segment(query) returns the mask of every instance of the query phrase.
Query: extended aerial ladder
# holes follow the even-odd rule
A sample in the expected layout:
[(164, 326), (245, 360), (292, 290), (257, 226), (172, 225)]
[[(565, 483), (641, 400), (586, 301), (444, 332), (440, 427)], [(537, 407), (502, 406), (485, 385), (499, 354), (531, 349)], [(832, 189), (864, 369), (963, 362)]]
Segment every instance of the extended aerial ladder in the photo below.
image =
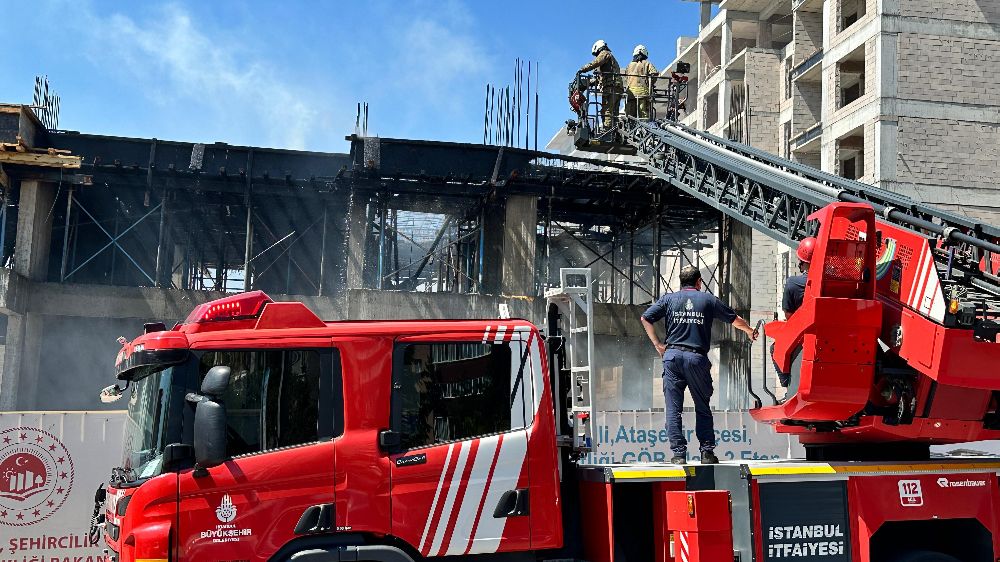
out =
[[(794, 322), (769, 324), (765, 331), (776, 340), (775, 360), (793, 379), (786, 398), (763, 406), (748, 380), (748, 388), (757, 403), (751, 414), (758, 420), (774, 424), (778, 431), (798, 434), (809, 451), (834, 451), (836, 444), (875, 443), (885, 451), (886, 442), (925, 451), (928, 444), (1000, 438), (1000, 375), (994, 369), (1000, 359), (1000, 276), (1000, 229), (968, 217), (939, 209), (892, 192), (847, 179), (661, 118), (649, 120), (619, 115), (610, 130), (602, 130), (600, 121), (577, 109), (581, 121), (568, 124), (579, 149), (609, 152), (607, 146), (617, 144), (633, 148), (651, 173), (727, 215), (791, 247), (807, 236), (820, 236), (821, 266), (811, 268), (804, 309), (793, 316)], [(666, 116), (677, 116), (687, 83), (676, 75), (652, 94)]]

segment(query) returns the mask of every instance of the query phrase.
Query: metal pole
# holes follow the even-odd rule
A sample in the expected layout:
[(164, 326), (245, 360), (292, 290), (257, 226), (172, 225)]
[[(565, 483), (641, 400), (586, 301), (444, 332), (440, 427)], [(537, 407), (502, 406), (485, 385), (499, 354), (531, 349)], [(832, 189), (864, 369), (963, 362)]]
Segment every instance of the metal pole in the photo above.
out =
[(654, 259), (654, 267), (655, 271), (654, 276), (654, 300), (658, 299), (660, 295), (661, 260), (662, 247), (661, 249), (661, 210), (657, 205), (656, 221), (654, 227), (654, 239), (653, 243)]
[[(166, 258), (166, 254), (163, 246), (163, 242), (167, 209), (166, 201), (167, 197), (166, 184), (165, 184), (161, 194), (160, 214), (159, 219), (157, 245), (155, 264), (154, 281), (154, 286), (161, 287), (162, 283), (163, 264)], [(146, 183), (147, 193), (152, 191), (153, 170), (155, 166), (155, 159), (157, 144), (157, 139), (152, 139), (150, 147), (149, 161), (147, 167), (147, 179)]]
[(538, 126), (539, 104), (538, 88), (539, 76), (539, 70), (538, 72), (539, 65), (536, 60), (535, 67), (535, 75), (536, 79), (535, 86), (535, 103), (534, 126), (534, 150), (538, 151)]
[[(69, 249), (69, 242), (70, 222), (74, 188), (71, 184), (68, 189), (67, 196), (66, 214), (64, 224), (63, 248), (62, 255), (60, 275), (61, 282), (65, 282), (68, 261)], [(6, 201), (4, 205), (4, 211), (6, 208)], [(0, 244), (1, 249), (3, 244)]]
[(158, 237), (154, 278), (156, 287), (163, 287), (162, 279), (162, 275), (166, 258), (166, 252), (163, 246), (165, 227), (165, 223), (167, 216), (167, 190), (165, 186), (162, 191), (159, 222), (158, 229)]
[(629, 304), (634, 306), (634, 288), (635, 284), (634, 269), (634, 247), (635, 229), (630, 230), (629, 247)]
[(382, 290), (384, 282), (383, 278), (385, 254), (385, 241), (386, 219), (386, 203), (384, 194), (379, 193), (379, 242), (378, 273), (377, 288)]
[(612, 303), (617, 303), (616, 299), (618, 294), (617, 287), (616, 271), (618, 268), (616, 267), (617, 245), (618, 237), (613, 235), (611, 243), (611, 261), (612, 265), (611, 278), (611, 293), (610, 298)]
[[(111, 248), (111, 264), (109, 278), (110, 284), (114, 285), (115, 279), (115, 275), (117, 260), (117, 254), (120, 247), (116, 242)], [(113, 234), (112, 239), (116, 241), (119, 236), (120, 218), (119, 211), (121, 206), (119, 198), (116, 196), (116, 202), (113, 226)], [(154, 286), (156, 284), (154, 278)]]
[(477, 292), (482, 294), (483, 290), (482, 288), (484, 272), (485, 235), (485, 202), (484, 202), (480, 212), (479, 227), (479, 239), (477, 285)]
[(545, 250), (545, 287), (548, 288), (551, 281), (551, 236), (552, 214), (552, 195), (554, 192), (554, 188), (550, 188), (550, 195), (548, 198), (548, 205), (545, 226), (545, 241), (546, 245)]
[(319, 273), (318, 296), (323, 296), (325, 273), (325, 264), (327, 235), (328, 213), (328, 204), (326, 200), (324, 200), (321, 246), (321, 251), (319, 269)]
[(5, 245), (6, 239), (7, 208), (9, 204), (10, 185), (5, 190), (5, 191), (2, 203), (3, 205), (2, 210), (0, 210), (0, 268), (4, 265), (6, 261)]
[(246, 232), (244, 260), (244, 291), (249, 291), (252, 287), (251, 263), (253, 247), (252, 198), (252, 186), (254, 150), (251, 148), (248, 153), (247, 176), (245, 191), (245, 199), (246, 213), (245, 228)]

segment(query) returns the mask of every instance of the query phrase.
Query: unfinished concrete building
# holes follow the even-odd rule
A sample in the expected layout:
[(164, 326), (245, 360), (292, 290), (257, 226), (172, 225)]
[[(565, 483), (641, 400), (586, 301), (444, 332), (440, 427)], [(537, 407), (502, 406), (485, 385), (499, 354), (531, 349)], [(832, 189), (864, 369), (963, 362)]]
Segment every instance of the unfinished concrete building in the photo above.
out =
[(603, 409), (651, 408), (661, 397), (655, 370), (656, 358), (639, 323), (639, 313), (668, 286), (677, 260), (693, 260), (712, 267), (713, 287), (726, 278), (727, 267), (700, 257), (721, 228), (719, 213), (633, 166), (606, 167), (587, 160), (507, 147), (351, 136), (351, 153), (337, 154), (108, 136), (46, 129), (26, 105), (0, 105), (0, 335), (0, 410), (87, 410), (99, 408), (98, 390), (111, 382), (119, 336), (130, 338), (141, 332), (143, 322), (162, 321), (172, 326), (198, 304), (237, 291), (261, 289), (277, 300), (301, 300), (326, 319), (498, 317), (502, 303), (515, 316), (545, 324), (544, 290), (559, 283), (560, 267), (589, 267), (593, 270), (595, 314), (590, 321), (601, 356), (595, 366)]
[[(691, 64), (689, 95), (683, 123), (831, 172), (994, 223), (1000, 222), (1000, 158), (1000, 78), (996, 71), (1000, 47), (1000, 0), (957, 0), (943, 3), (930, 0), (725, 0), (721, 2), (701, 2), (701, 24), (697, 36), (678, 38), (676, 58), (665, 67), (669, 70), (680, 60)], [(752, 319), (769, 319), (779, 312), (782, 280), (795, 269), (795, 256), (763, 235), (754, 232), (745, 262), (752, 263)], [(763, 357), (758, 349), (752, 363), (762, 366)]]

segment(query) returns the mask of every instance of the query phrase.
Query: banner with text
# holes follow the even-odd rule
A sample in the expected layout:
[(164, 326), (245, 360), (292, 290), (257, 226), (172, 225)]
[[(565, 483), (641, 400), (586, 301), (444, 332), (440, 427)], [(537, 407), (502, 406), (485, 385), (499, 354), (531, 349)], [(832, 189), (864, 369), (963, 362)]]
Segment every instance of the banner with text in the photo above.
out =
[(96, 562), (103, 559), (103, 540), (91, 545), (88, 532), (95, 505), (94, 494), (100, 485), (107, 482), (112, 467), (121, 459), (124, 412), (2, 412), (0, 418), (0, 562)]
[[(659, 462), (668, 462), (672, 456), (665, 423), (665, 411), (600, 411), (595, 413), (593, 429), (594, 449), (584, 458), (587, 464), (605, 464)], [(796, 438), (776, 433), (770, 426), (756, 423), (746, 411), (716, 411), (714, 415), (714, 425), (717, 447), (715, 451), (720, 460), (738, 461), (787, 458), (805, 458), (804, 449)], [(695, 435), (695, 413), (685, 411), (683, 415), (683, 426), (688, 445), (688, 460), (700, 461), (698, 441)]]

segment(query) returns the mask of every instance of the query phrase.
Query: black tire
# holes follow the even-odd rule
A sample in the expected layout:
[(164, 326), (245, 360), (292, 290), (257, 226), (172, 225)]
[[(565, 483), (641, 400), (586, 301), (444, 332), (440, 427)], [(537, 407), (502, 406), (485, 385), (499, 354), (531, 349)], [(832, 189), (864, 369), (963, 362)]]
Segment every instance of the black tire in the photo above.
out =
[(926, 550), (914, 550), (901, 553), (892, 557), (888, 562), (961, 562), (959, 559), (947, 554)]

